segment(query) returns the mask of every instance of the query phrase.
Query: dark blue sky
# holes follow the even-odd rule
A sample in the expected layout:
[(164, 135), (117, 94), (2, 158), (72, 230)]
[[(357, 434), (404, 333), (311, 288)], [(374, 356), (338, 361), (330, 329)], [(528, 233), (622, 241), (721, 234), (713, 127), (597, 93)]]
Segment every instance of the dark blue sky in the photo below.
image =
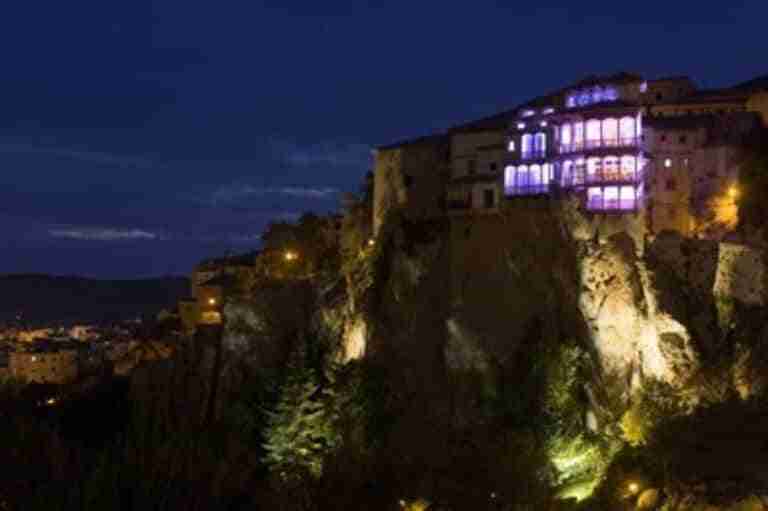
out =
[(763, 38), (768, 2), (624, 1), (454, 2), (425, 0), (323, 1), (70, 0), (27, 0), (5, 4), (0, 21), (0, 43), (4, 49), (0, 93), (0, 273), (43, 272), (110, 277), (133, 277), (186, 272), (202, 257), (253, 248), (263, 227), (272, 218), (292, 219), (305, 210), (326, 211), (337, 207), (339, 191), (355, 190), (370, 165), (370, 147), (498, 111), (589, 74), (627, 70), (650, 76), (690, 74), (703, 86), (724, 86), (768, 72), (768, 45)]

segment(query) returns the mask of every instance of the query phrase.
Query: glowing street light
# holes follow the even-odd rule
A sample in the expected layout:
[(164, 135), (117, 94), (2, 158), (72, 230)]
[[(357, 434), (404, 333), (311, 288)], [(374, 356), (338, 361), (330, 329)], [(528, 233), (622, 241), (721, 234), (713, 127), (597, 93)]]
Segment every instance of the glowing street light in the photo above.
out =
[(212, 306), (216, 305), (217, 302), (215, 298), (209, 298), (208, 303)]
[(629, 493), (633, 495), (638, 493), (640, 489), (639, 484), (635, 482), (630, 482), (628, 486)]
[(298, 254), (295, 252), (290, 250), (285, 252), (284, 257), (285, 261), (290, 262), (294, 261), (298, 259)]
[(375, 240), (372, 238), (370, 238), (367, 243), (369, 247), (371, 247), (375, 245)]

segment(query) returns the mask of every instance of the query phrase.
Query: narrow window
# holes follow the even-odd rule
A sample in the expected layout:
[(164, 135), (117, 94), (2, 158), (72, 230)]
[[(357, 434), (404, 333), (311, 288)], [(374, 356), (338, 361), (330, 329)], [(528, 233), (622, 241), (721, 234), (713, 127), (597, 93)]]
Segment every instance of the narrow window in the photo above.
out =
[(476, 160), (474, 159), (470, 159), (468, 160), (467, 161), (467, 170), (468, 174), (472, 175), (475, 174), (476, 170)]
[(494, 208), (495, 198), (494, 190), (492, 189), (485, 189), (484, 192), (484, 204), (485, 208)]

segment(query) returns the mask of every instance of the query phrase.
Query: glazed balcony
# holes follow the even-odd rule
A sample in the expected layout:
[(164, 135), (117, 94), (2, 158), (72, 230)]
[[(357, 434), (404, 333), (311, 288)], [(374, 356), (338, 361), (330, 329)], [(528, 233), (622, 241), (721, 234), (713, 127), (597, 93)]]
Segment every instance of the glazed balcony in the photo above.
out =
[(628, 137), (630, 138), (625, 138), (598, 140), (590, 140), (573, 142), (568, 144), (561, 143), (558, 147), (559, 154), (567, 154), (596, 149), (607, 148), (629, 148), (638, 147), (640, 144), (640, 139), (637, 137)]

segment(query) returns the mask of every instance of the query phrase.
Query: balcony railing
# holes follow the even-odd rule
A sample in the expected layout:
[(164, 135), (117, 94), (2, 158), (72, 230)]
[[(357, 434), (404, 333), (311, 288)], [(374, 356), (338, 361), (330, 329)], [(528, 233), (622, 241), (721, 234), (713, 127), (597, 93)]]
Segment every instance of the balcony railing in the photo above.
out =
[(605, 199), (600, 197), (587, 201), (587, 211), (616, 212), (629, 212), (637, 210), (638, 202), (636, 199)]
[(562, 142), (559, 146), (559, 152), (562, 154), (566, 154), (585, 150), (601, 148), (624, 147), (633, 147), (637, 146), (639, 142), (639, 138), (635, 137), (629, 138), (608, 139), (598, 140), (590, 140), (573, 142), (566, 144)]
[(509, 186), (505, 187), (505, 195), (509, 197), (512, 196), (526, 196), (548, 194), (549, 192), (549, 185), (545, 184), (537, 184), (539, 185), (516, 186)]
[(633, 171), (604, 171), (593, 174), (586, 174), (586, 184), (612, 183), (629, 182), (637, 182), (637, 174)]

